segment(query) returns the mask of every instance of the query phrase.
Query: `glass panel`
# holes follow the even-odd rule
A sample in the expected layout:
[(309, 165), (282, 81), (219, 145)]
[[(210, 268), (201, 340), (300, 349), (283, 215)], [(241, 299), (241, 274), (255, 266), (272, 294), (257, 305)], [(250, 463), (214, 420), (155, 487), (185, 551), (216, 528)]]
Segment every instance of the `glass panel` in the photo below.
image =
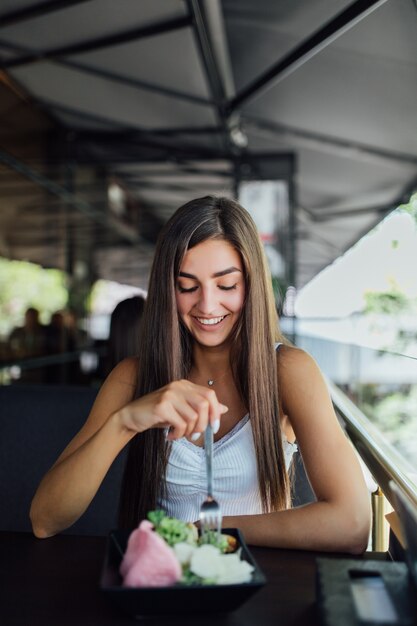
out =
[[(367, 417), (373, 422), (384, 437), (413, 469), (413, 473), (409, 477), (417, 486), (417, 357), (414, 346), (409, 342), (406, 354), (337, 341), (335, 337), (345, 337), (352, 340), (355, 332), (355, 320), (344, 320), (299, 320), (295, 322), (296, 334), (296, 344), (311, 354), (316, 360), (324, 374), (345, 392)], [(286, 320), (282, 320), (282, 328), (284, 332), (292, 330), (294, 321), (290, 325)]]

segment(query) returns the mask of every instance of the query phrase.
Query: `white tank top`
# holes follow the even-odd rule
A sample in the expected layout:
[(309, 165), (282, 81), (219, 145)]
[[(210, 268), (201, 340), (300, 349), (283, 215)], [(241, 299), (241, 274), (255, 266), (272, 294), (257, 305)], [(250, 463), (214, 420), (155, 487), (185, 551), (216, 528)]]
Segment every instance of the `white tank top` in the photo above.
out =
[[(251, 423), (247, 414), (232, 430), (214, 444), (213, 451), (213, 493), (220, 506), (224, 516), (256, 514), (263, 513), (259, 488), (256, 458)], [(194, 522), (199, 519), (199, 512), (201, 504), (206, 497), (207, 484), (204, 448), (198, 446), (183, 438), (173, 442), (166, 473), (166, 496), (159, 499), (158, 506), (166, 511), (168, 515), (190, 522)], [(288, 471), (294, 453), (298, 447), (285, 439), (283, 443), (286, 467)]]
[[(213, 493), (220, 506), (224, 516), (256, 514), (262, 513), (262, 508), (258, 480), (256, 456), (250, 419), (248, 413), (223, 437), (213, 444)], [(201, 504), (205, 498), (207, 486), (204, 448), (198, 446), (184, 438), (173, 441), (166, 472), (166, 490), (165, 497), (160, 497), (157, 505), (169, 515), (188, 522), (194, 522), (199, 519), (199, 512)], [(283, 445), (286, 469), (289, 469), (294, 454), (298, 446), (283, 439)]]

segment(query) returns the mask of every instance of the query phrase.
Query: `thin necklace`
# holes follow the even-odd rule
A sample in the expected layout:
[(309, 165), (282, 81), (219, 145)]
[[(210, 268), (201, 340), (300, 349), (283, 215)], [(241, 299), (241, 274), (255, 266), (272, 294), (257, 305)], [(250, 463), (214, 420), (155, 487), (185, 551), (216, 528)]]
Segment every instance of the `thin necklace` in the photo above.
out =
[(219, 380), (223, 379), (230, 370), (230, 367), (229, 369), (219, 376), (218, 376), (215, 378), (209, 378), (207, 381), (207, 385), (210, 387), (215, 386), (213, 385), (219, 381)]
[[(209, 377), (211, 378), (206, 379), (206, 383), (209, 387), (213, 387), (215, 384), (216, 383), (224, 378), (231, 370), (230, 366), (229, 368), (218, 376), (214, 377), (216, 378)], [(194, 379), (194, 375), (192, 378)]]

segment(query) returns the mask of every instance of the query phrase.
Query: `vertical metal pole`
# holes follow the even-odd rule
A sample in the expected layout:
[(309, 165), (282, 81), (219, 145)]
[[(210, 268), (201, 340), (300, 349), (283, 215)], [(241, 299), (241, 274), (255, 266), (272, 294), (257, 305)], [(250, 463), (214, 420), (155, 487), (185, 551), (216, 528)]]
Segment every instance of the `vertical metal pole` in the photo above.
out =
[(297, 196), (296, 183), (297, 165), (296, 156), (293, 154), (291, 169), (288, 184), (289, 219), (289, 239), (288, 262), (288, 269), (287, 273), (289, 285), (293, 286), (297, 289), (297, 244), (296, 221), (295, 206), (296, 208)]
[(388, 542), (387, 538), (385, 514), (385, 497), (379, 486), (376, 491), (372, 493), (372, 551), (382, 552), (386, 551)]
[[(288, 265), (287, 272), (288, 285), (297, 289), (297, 236), (296, 227), (297, 229), (296, 218), (297, 192), (296, 185), (297, 163), (296, 157), (294, 153), (292, 160), (288, 182), (289, 223), (289, 231), (288, 252), (287, 261)], [(291, 329), (288, 338), (292, 343), (296, 344), (296, 320), (294, 312), (292, 312), (291, 325)]]
[[(71, 217), (72, 206), (68, 203), (64, 203), (65, 221), (65, 267), (67, 278), (68, 302), (69, 308), (72, 308), (74, 293), (74, 269), (76, 252), (75, 247), (74, 235)], [(65, 185), (68, 191), (72, 194), (74, 193), (74, 168), (73, 164), (68, 157), (68, 138), (67, 140), (67, 158), (64, 164), (64, 175)], [(69, 372), (71, 364), (66, 363), (61, 366), (61, 382), (66, 383), (70, 382)], [(70, 349), (68, 332), (65, 328), (65, 334), (64, 349), (68, 353)]]

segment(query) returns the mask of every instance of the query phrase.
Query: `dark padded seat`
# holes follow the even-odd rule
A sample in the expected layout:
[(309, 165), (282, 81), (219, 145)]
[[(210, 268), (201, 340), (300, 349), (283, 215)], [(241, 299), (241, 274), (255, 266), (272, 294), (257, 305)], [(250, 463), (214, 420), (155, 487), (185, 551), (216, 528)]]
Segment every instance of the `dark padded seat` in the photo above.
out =
[[(18, 385), (0, 386), (0, 530), (29, 531), (31, 527), (28, 514), (32, 497), (40, 480), (84, 422), (94, 401), (97, 391), (93, 389), (69, 386)], [(93, 501), (80, 520), (65, 532), (71, 534), (106, 535), (110, 529), (117, 527), (117, 511), (124, 457), (123, 452), (113, 464)]]

